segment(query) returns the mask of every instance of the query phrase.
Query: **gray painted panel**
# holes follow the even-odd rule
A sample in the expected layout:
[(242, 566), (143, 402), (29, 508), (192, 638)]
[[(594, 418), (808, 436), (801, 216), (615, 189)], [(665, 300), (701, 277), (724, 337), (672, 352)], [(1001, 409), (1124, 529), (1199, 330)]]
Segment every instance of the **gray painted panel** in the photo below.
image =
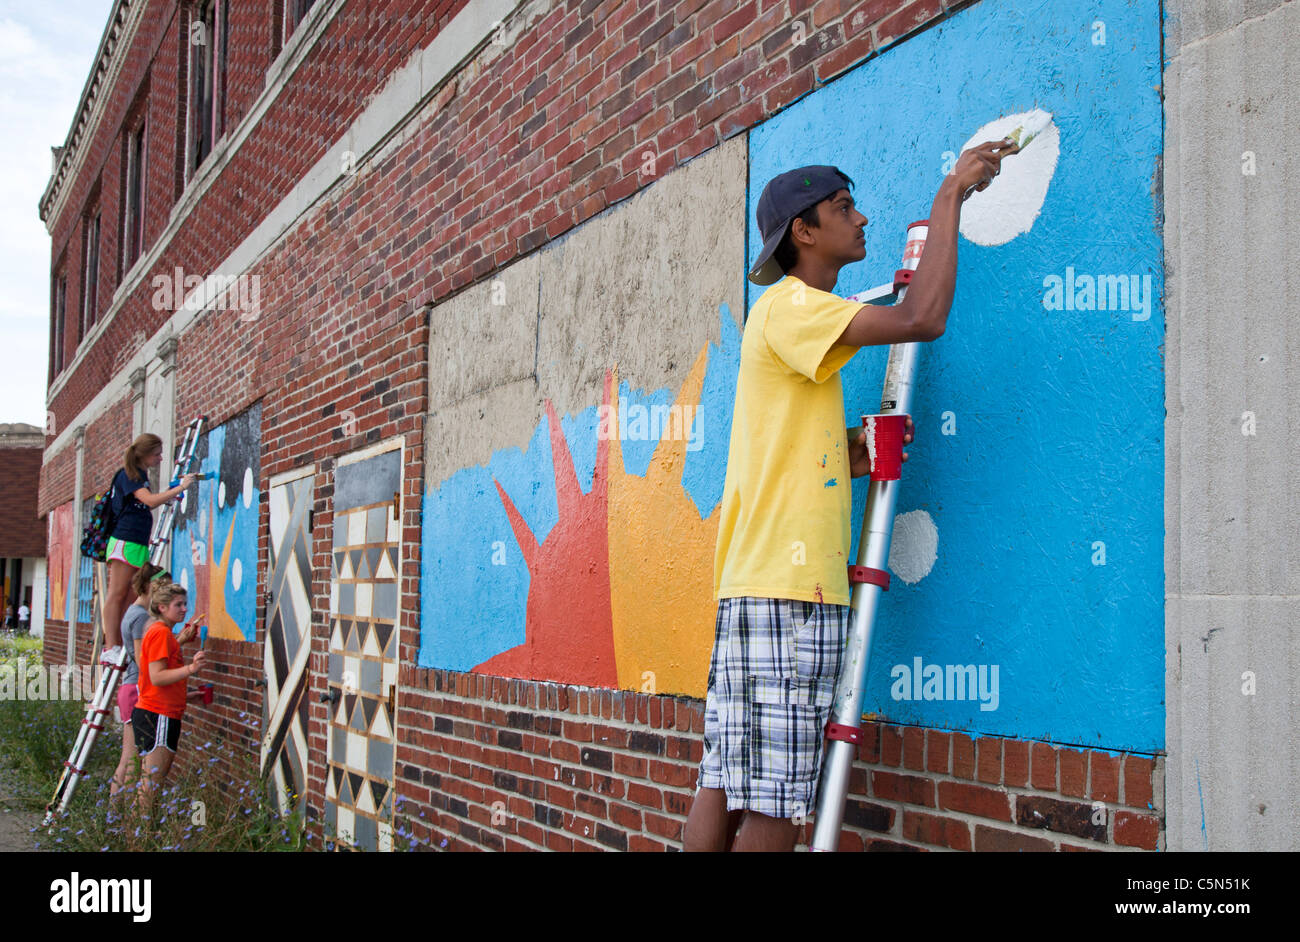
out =
[[(340, 514), (350, 509), (391, 499), (399, 490), (401, 475), (401, 449), (396, 449), (352, 464), (340, 466), (336, 473), (334, 504), (334, 513)], [(335, 545), (339, 545), (339, 534), (336, 528)]]

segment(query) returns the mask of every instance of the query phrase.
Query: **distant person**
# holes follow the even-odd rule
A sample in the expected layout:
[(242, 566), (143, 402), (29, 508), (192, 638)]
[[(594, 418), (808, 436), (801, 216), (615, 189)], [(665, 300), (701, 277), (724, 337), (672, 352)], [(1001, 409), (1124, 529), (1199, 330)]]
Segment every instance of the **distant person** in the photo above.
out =
[(137, 597), (122, 618), (122, 634), (128, 657), (118, 693), (118, 709), (123, 728), (123, 740), (120, 760), (110, 787), (110, 794), (115, 795), (127, 786), (134, 759), (138, 753), (136, 746), (132, 721), (134, 709), (139, 697), (138, 688), (139, 665), (144, 634), (151, 621), (149, 609), (150, 597), (154, 588), (171, 583), (170, 576), (166, 571), (149, 562), (136, 571), (132, 584)]
[(14, 608), (11, 602), (6, 605), (4, 620), (4, 630), (11, 630), (15, 627)]
[(19, 606), (18, 615), (19, 631), (24, 634), (28, 633), (30, 625), (30, 608), (24, 603)]
[(178, 485), (156, 494), (149, 489), (147, 470), (159, 466), (162, 459), (162, 441), (157, 435), (146, 433), (136, 438), (126, 451), (123, 466), (113, 478), (115, 522), (107, 547), (108, 587), (103, 607), (103, 624), (106, 649), (102, 659), (111, 661), (122, 642), (121, 631), (122, 616), (131, 598), (132, 580), (137, 570), (149, 560), (148, 545), (153, 525), (152, 510), (179, 495), (198, 478), (195, 474), (185, 474)]

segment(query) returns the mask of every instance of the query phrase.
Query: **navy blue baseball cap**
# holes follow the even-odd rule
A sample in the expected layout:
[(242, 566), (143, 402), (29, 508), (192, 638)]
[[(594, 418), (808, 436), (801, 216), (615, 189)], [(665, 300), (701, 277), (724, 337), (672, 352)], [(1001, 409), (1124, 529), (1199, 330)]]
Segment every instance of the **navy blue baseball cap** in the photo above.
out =
[(758, 285), (770, 285), (781, 279), (785, 273), (773, 256), (793, 219), (808, 208), (829, 197), (839, 190), (851, 187), (854, 182), (836, 167), (818, 165), (803, 167), (780, 174), (768, 182), (759, 198), (756, 214), (761, 236), (764, 240), (761, 252), (748, 275), (749, 280)]

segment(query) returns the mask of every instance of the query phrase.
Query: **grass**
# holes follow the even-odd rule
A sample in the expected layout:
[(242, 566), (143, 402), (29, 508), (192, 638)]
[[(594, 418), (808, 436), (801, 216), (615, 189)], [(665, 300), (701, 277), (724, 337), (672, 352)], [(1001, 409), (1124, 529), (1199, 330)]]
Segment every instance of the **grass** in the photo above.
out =
[[(68, 809), (49, 829), (35, 828), (33, 837), (39, 850), (160, 852), (165, 851), (271, 851), (334, 850), (338, 838), (308, 826), (301, 811), (282, 815), (270, 782), (261, 778), (247, 749), (219, 739), (205, 742), (183, 729), (179, 755), (164, 788), (155, 795), (151, 813), (140, 809), (134, 784), (115, 797), (110, 795), (110, 782), (121, 754), (121, 729), (115, 714), (98, 738)], [(8, 757), (14, 773), (7, 776), (14, 798), (29, 810), (43, 811), (54, 791), (85, 714), (85, 703), (54, 700), (0, 700), (0, 757)], [(0, 671), (14, 669), (19, 656), (26, 659), (29, 673), (40, 661), (41, 639), (0, 639)], [(414, 850), (419, 843), (402, 824), (395, 822), (393, 850)]]

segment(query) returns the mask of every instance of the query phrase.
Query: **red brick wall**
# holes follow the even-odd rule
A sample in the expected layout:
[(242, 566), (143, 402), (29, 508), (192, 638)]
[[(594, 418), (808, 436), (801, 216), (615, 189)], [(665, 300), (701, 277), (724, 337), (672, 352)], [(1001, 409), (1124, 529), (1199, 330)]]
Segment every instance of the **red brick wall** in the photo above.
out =
[(40, 480), (42, 453), (41, 446), (0, 448), (0, 557), (45, 557), (47, 524), (37, 515), (37, 494)]
[[(44, 623), (42, 663), (47, 664), (62, 664), (66, 662), (68, 631), (68, 622), (57, 619), (47, 618)], [(83, 623), (76, 625), (76, 644), (73, 663), (81, 665), (90, 663), (93, 644), (93, 637), (90, 624)]]
[[(703, 704), (700, 700), (585, 688), (407, 667), (400, 676), (405, 689), (398, 715), (397, 781), (405, 803), (401, 825), (430, 846), (451, 850), (680, 850), (682, 826), (689, 811), (702, 752)], [(1120, 756), (992, 737), (973, 740), (967, 735), (867, 721), (852, 775), (840, 850), (1054, 850), (1156, 849), (1162, 821), (1152, 794), (1163, 775), (1151, 756)], [(812, 824), (803, 825), (799, 843), (810, 840)]]
[[(84, 442), (83, 501), (104, 490), (122, 464), (126, 450), (133, 440), (133, 411), (129, 392), (86, 425)], [(39, 473), (38, 513), (44, 517), (53, 507), (75, 498), (76, 468), (76, 437), (70, 436), (58, 452), (52, 455), (46, 452)], [(55, 438), (47, 436), (47, 447)]]

